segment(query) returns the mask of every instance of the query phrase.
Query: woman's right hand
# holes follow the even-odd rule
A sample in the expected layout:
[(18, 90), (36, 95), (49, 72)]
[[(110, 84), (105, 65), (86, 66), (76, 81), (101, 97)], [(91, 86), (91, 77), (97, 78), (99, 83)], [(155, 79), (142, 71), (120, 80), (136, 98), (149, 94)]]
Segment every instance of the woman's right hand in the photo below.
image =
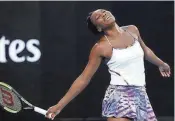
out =
[(54, 120), (54, 119), (56, 116), (57, 115), (61, 112), (61, 109), (59, 105), (57, 104), (51, 107), (47, 110), (46, 117), (52, 120)]

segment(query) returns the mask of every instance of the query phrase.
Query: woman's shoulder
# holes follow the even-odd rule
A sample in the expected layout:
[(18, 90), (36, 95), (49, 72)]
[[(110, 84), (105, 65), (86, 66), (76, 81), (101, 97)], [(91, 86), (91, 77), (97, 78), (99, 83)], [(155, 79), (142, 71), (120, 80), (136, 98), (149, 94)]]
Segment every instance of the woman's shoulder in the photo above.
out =
[(105, 38), (103, 35), (101, 38), (99, 38), (92, 48), (95, 49), (95, 50), (103, 53), (103, 51), (104, 51), (106, 47), (106, 43)]
[(139, 28), (138, 30), (137, 26), (133, 25), (129, 25), (125, 26), (121, 26), (122, 29), (127, 31), (133, 34), (133, 35), (140, 36), (139, 32)]
[(100, 37), (94, 45), (93, 48), (95, 48), (102, 49), (105, 41), (105, 39), (103, 35), (102, 37)]
[(123, 26), (119, 27), (125, 30), (127, 30), (138, 31), (138, 29), (136, 25), (125, 25), (127, 26)]

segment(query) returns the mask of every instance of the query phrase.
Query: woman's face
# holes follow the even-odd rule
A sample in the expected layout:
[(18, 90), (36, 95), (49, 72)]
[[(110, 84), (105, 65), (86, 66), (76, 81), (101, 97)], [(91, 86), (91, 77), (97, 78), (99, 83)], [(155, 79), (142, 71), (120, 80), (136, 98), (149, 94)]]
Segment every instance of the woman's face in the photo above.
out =
[(90, 18), (92, 22), (97, 28), (97, 29), (100, 28), (103, 30), (103, 29), (107, 28), (113, 24), (115, 23), (115, 17), (110, 13), (112, 12), (103, 9), (99, 9), (95, 11), (94, 11), (91, 16)]

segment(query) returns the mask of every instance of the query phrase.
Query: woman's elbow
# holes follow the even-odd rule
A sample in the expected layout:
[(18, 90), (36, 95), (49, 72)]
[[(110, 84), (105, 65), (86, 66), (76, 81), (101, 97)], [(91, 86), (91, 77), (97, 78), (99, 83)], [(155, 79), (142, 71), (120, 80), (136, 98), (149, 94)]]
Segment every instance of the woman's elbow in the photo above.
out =
[(154, 53), (151, 51), (152, 50), (147, 47), (144, 52), (144, 56), (146, 60), (150, 58), (149, 57)]
[(90, 81), (90, 79), (82, 75), (79, 77), (79, 83), (82, 85), (87, 85)]

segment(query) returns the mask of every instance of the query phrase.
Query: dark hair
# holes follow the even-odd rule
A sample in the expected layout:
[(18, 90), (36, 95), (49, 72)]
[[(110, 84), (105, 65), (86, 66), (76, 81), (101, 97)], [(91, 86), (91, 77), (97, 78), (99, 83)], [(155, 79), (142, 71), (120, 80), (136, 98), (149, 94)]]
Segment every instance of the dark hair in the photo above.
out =
[(93, 12), (90, 12), (86, 20), (88, 28), (93, 34), (98, 35), (102, 33), (103, 32), (99, 32), (96, 27), (92, 22), (90, 18)]

